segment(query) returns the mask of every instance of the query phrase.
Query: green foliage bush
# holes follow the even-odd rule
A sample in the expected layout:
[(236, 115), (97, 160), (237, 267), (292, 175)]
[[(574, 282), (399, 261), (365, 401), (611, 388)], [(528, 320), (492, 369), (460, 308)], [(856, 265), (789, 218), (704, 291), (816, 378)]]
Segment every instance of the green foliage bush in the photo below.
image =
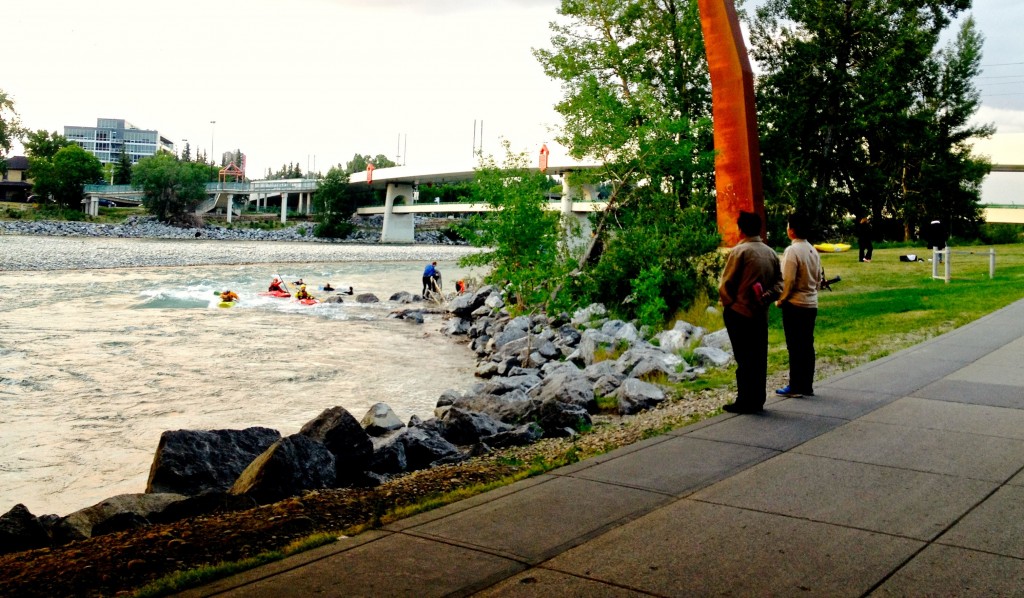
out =
[(1007, 244), (1020, 243), (1024, 234), (1024, 226), (1017, 224), (1008, 224), (1001, 223), (997, 224), (986, 224), (981, 227), (980, 232), (980, 238), (984, 244)]

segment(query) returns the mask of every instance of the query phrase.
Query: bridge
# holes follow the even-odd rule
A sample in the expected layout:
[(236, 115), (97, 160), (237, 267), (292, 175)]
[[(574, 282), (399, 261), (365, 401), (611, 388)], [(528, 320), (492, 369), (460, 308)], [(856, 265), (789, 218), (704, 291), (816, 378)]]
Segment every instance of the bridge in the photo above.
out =
[[(475, 176), (475, 169), (458, 164), (454, 167), (414, 167), (402, 166), (369, 170), (353, 174), (349, 178), (349, 185), (385, 190), (385, 205), (357, 208), (358, 215), (384, 215), (381, 242), (414, 243), (414, 218), (416, 214), (437, 213), (452, 214), (490, 211), (486, 204), (416, 202), (417, 186), (424, 184), (438, 184), (470, 180)], [(242, 204), (235, 204), (234, 196), (248, 195), (247, 204), (255, 201), (257, 209), (267, 209), (269, 198), (280, 196), (280, 222), (287, 223), (288, 199), (289, 194), (298, 194), (297, 212), (308, 215), (312, 213), (312, 197), (319, 185), (318, 179), (270, 179), (245, 182), (211, 182), (205, 186), (209, 198), (197, 207), (196, 213), (205, 213), (215, 210), (226, 213), (228, 223), (241, 214)], [(549, 202), (547, 209), (562, 211), (562, 215), (577, 217), (585, 228), (588, 224), (586, 214), (605, 209), (608, 203), (598, 201), (593, 186), (571, 187), (566, 176), (562, 176), (563, 192), (560, 200)], [(143, 193), (129, 185), (86, 185), (84, 202), (87, 214), (97, 216), (100, 199), (110, 199), (116, 202), (139, 205)], [(982, 204), (985, 222), (1024, 224), (1024, 204), (1004, 203), (996, 196), (998, 203)], [(600, 167), (595, 163), (548, 165), (544, 172), (551, 175), (561, 175)], [(992, 165), (992, 173), (1024, 173), (1024, 165)], [(1018, 185), (1015, 180), (1008, 193), (1017, 198)]]

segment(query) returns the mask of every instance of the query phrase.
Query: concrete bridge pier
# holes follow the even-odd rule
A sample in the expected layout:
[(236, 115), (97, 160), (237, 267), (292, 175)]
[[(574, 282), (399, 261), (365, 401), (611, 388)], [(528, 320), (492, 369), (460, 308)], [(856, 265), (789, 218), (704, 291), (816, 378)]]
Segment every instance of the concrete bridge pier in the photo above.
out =
[(589, 184), (574, 186), (569, 184), (568, 176), (563, 175), (562, 184), (561, 211), (563, 223), (567, 230), (572, 230), (568, 228), (578, 222), (579, 226), (579, 235), (574, 238), (569, 239), (570, 248), (575, 248), (586, 243), (592, 234), (592, 230), (589, 219), (589, 212), (576, 212), (573, 208), (573, 202), (581, 199), (590, 202), (597, 201), (597, 191), (595, 185)]
[(398, 182), (400, 183), (389, 183), (387, 187), (385, 205), (384, 217), (381, 236), (381, 242), (388, 243), (414, 243), (415, 239), (414, 232), (414, 214), (396, 214), (392, 212), (397, 201), (401, 205), (412, 205), (412, 201), (414, 188), (412, 183)]
[(287, 221), (287, 207), (288, 193), (285, 191), (281, 191), (281, 207), (280, 222), (285, 225)]

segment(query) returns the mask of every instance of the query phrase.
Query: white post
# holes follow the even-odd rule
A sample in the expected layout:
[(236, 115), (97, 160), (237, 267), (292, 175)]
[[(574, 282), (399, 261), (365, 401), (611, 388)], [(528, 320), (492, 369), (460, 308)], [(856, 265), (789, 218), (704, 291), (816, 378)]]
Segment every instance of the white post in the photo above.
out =
[(932, 279), (938, 278), (938, 265), (940, 257), (940, 253), (938, 249), (933, 249), (933, 257), (931, 261), (932, 267)]
[(989, 271), (990, 279), (994, 279), (995, 267), (995, 251), (994, 247), (989, 249)]
[(947, 245), (943, 252), (945, 256), (945, 274), (944, 279), (947, 284), (951, 281), (951, 254), (950, 247)]
[(287, 192), (282, 190), (281, 193), (281, 215), (280, 220), (282, 224), (286, 224), (287, 196), (288, 196)]
[(230, 224), (232, 223), (232, 214), (233, 194), (227, 194), (226, 205), (227, 223)]

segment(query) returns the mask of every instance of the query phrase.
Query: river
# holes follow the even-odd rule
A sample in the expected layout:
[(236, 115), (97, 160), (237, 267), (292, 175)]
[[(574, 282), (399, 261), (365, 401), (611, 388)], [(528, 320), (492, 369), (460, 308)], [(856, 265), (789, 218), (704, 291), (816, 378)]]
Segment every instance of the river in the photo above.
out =
[[(466, 389), (473, 381), (474, 357), (466, 347), (441, 334), (442, 316), (428, 314), (424, 325), (387, 317), (391, 311), (405, 307), (386, 300), (398, 290), (418, 293), (424, 261), (364, 261), (375, 249), (366, 247), (349, 261), (201, 266), (4, 271), (0, 299), (0, 514), (22, 502), (35, 514), (66, 514), (117, 494), (143, 492), (160, 434), (165, 430), (270, 427), (289, 435), (325, 409), (339, 404), (360, 419), (374, 402), (387, 402), (401, 418), (430, 417), (438, 396), (447, 388)], [(345, 303), (308, 306), (257, 295), (278, 272), (289, 282), (302, 278), (315, 295), (324, 283), (376, 294), (383, 302), (358, 305), (345, 295)], [(78, 240), (90, 251), (137, 246), (145, 241), (110, 239), (102, 241)], [(242, 299), (233, 309), (218, 308), (215, 291), (233, 289)], [(450, 262), (441, 262), (448, 290), (456, 278), (470, 274)], [(0, 251), (21, 250), (21, 238), (0, 236)], [(436, 255), (438, 250), (421, 246), (401, 255)], [(336, 259), (335, 254), (320, 247), (316, 259)]]

